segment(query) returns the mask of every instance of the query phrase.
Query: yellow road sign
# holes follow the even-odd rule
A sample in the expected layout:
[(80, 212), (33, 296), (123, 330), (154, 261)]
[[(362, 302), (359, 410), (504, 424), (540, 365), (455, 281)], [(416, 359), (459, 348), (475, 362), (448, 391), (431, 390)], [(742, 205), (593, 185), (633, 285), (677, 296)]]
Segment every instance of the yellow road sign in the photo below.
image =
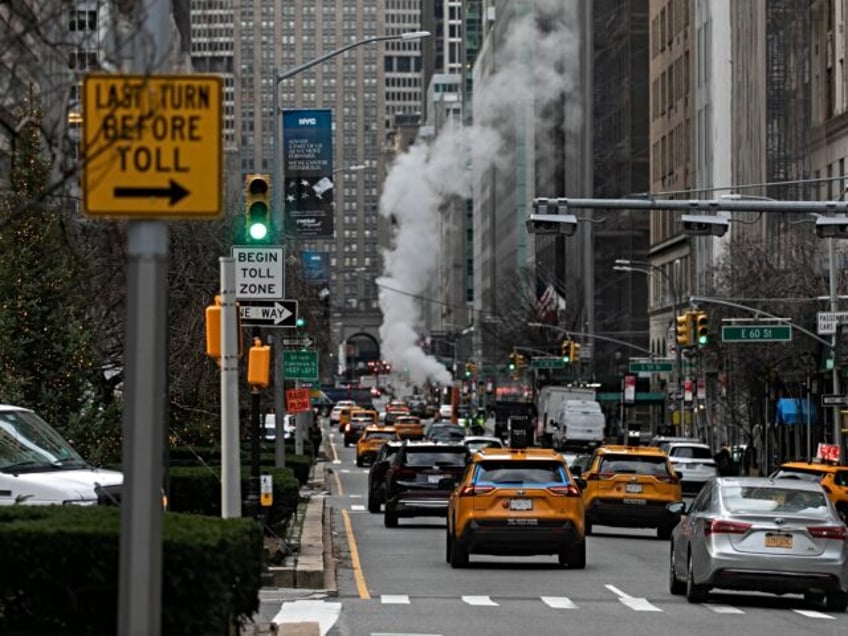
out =
[(148, 218), (218, 217), (222, 210), (222, 79), (209, 75), (89, 75), (84, 78), (83, 127), (82, 155), (84, 162), (84, 207), (89, 216)]

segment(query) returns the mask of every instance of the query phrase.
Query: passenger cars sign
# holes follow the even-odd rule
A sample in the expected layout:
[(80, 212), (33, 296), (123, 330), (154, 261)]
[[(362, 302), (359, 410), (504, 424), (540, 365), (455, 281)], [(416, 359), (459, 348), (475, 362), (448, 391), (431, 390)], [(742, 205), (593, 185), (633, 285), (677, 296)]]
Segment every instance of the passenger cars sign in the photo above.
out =
[(154, 218), (218, 217), (222, 210), (222, 78), (210, 75), (87, 75), (83, 85), (83, 137), (81, 152), (84, 162), (84, 211), (90, 216)]

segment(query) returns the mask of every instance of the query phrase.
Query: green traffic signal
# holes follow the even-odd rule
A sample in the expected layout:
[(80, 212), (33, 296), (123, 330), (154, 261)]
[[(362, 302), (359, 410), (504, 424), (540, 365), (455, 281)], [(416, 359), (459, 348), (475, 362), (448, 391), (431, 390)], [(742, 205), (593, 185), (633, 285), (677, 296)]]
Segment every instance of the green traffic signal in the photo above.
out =
[(247, 232), (249, 239), (256, 242), (263, 242), (270, 238), (270, 179), (269, 175), (259, 174), (250, 174), (246, 177), (245, 200), (245, 209)]
[(299, 316), (296, 320), (296, 327), (301, 328), (305, 326), (306, 322), (304, 318), (300, 317)]

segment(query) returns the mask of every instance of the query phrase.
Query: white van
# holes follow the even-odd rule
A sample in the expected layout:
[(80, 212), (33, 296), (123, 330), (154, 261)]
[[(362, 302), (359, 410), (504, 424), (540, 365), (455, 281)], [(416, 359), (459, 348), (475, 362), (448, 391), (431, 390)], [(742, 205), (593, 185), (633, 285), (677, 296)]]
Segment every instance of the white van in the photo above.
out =
[(0, 505), (24, 504), (29, 505), (68, 504), (83, 505), (110, 504), (117, 505), (120, 501), (123, 473), (91, 467), (58, 432), (31, 410), (19, 407), (0, 404)]
[(561, 450), (573, 448), (590, 449), (601, 445), (604, 441), (605, 423), (605, 417), (598, 402), (593, 400), (575, 400), (563, 400), (556, 418), (553, 440), (554, 447)]

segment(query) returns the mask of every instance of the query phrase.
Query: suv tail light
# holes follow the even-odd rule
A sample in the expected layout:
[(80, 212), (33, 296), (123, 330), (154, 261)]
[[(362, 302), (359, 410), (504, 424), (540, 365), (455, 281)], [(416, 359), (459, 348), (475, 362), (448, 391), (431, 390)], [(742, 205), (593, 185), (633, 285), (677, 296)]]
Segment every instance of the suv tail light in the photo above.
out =
[(553, 495), (569, 497), (581, 497), (581, 491), (576, 486), (569, 484), (570, 485), (557, 486), (553, 486), (546, 489), (546, 490)]
[(807, 530), (810, 534), (812, 536), (816, 538), (833, 539), (844, 541), (848, 540), (848, 529), (844, 526), (819, 526), (817, 527), (808, 527)]
[(709, 521), (704, 528), (704, 534), (708, 536), (712, 534), (744, 534), (750, 529), (751, 525), (750, 523), (728, 521), (724, 520), (714, 520)]
[(495, 486), (487, 485), (467, 484), (460, 489), (459, 494), (460, 497), (473, 496), (478, 495), (487, 494), (495, 490)]

